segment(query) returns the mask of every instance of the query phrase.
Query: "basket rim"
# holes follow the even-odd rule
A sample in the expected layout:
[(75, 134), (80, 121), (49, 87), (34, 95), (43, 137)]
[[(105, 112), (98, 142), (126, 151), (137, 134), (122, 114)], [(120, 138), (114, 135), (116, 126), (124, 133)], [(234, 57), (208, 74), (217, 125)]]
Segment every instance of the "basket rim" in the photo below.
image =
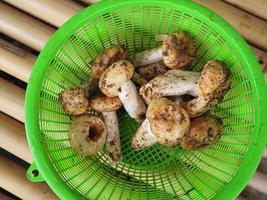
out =
[[(84, 9), (75, 15), (53, 34), (38, 57), (33, 69), (27, 88), (25, 100), (25, 123), (27, 138), (37, 168), (44, 179), (55, 193), (62, 199), (79, 199), (83, 197), (77, 192), (73, 192), (67, 184), (62, 184), (62, 178), (56, 172), (52, 164), (46, 162), (49, 160), (42, 146), (40, 135), (41, 135), (39, 123), (39, 107), (41, 86), (47, 66), (45, 64), (47, 61), (61, 45), (69, 35), (67, 34), (78, 28), (81, 19), (92, 20), (101, 12), (120, 6), (127, 5), (161, 5), (166, 2), (178, 7), (178, 0), (130, 0), (126, 1), (122, 0), (105, 0), (90, 6)], [(256, 118), (260, 119), (258, 124), (255, 126), (258, 133), (258, 136), (249, 147), (247, 155), (237, 172), (230, 182), (218, 193), (214, 197), (214, 199), (235, 199), (244, 188), (255, 172), (263, 153), (266, 142), (266, 136), (264, 139), (264, 134), (267, 130), (267, 122), (263, 120), (267, 118), (267, 101), (264, 101), (261, 97), (267, 96), (267, 90), (263, 77), (256, 59), (246, 42), (236, 30), (227, 22), (217, 14), (197, 3), (187, 0), (179, 0), (179, 6), (182, 7), (193, 9), (201, 15), (209, 19), (212, 25), (222, 27), (228, 38), (236, 48), (240, 48), (240, 55), (243, 57), (250, 72), (249, 76), (251, 81), (255, 97), (259, 102), (255, 107)]]

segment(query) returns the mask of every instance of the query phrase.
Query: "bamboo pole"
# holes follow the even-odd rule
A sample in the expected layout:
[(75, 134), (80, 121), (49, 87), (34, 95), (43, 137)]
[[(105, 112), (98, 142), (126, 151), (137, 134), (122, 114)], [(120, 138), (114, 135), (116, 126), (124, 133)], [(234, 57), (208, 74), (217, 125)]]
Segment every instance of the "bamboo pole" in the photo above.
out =
[(0, 40), (0, 56), (1, 54), (0, 61), (0, 70), (4, 71), (9, 74), (25, 82), (28, 82), (32, 68), (33, 65), (36, 59), (36, 56), (9, 43), (1, 39)]
[(72, 16), (83, 8), (84, 7), (72, 1), (64, 0), (16, 0), (18, 1), (10, 0), (3, 0), (6, 2), (18, 8), (23, 10), (28, 13), (53, 25), (57, 27), (61, 26), (64, 23)]
[(54, 28), (50, 26), (19, 11), (9, 6), (4, 3), (0, 2), (0, 32), (2, 32), (7, 35), (39, 51), (41, 50), (47, 41), (53, 33), (55, 30)]
[(1, 84), (0, 91), (0, 111), (22, 122), (24, 122), (24, 104), (25, 90), (1, 78), (0, 79), (0, 86)]
[(34, 200), (54, 200), (58, 199), (56, 196), (47, 185), (46, 183), (32, 183), (28, 180), (26, 176), (26, 169), (13, 162), (7, 159), (2, 156), (0, 156), (0, 187), (8, 191), (21, 198), (21, 199)]
[(2, 113), (0, 113), (0, 119), (1, 123), (0, 130), (0, 139), (1, 137), (0, 143), (0, 147), (4, 149), (29, 163), (33, 162), (32, 161), (32, 156), (27, 143), (26, 136), (23, 124), (13, 119)]
[(267, 1), (265, 0), (223, 0), (226, 2), (230, 3), (230, 4), (242, 9), (250, 13), (263, 19), (267, 20)]
[(257, 171), (254, 175), (253, 179), (250, 181), (248, 185), (256, 190), (261, 192), (265, 194), (267, 194), (267, 175), (264, 174)]
[(88, 4), (91, 4), (99, 2), (101, 0), (80, 0)]
[(230, 5), (219, 0), (214, 0), (210, 1), (204, 0), (193, 0), (196, 2), (214, 11), (225, 19), (234, 27), (250, 42), (256, 46), (261, 48), (267, 51), (267, 22), (262, 20), (247, 13)]

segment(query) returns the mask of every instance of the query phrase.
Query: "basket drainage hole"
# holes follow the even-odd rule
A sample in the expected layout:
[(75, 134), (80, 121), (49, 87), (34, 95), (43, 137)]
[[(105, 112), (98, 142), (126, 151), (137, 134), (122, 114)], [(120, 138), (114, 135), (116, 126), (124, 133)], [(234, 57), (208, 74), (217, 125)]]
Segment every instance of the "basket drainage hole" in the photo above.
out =
[(39, 175), (39, 171), (36, 169), (35, 168), (32, 172), (33, 176), (36, 177)]

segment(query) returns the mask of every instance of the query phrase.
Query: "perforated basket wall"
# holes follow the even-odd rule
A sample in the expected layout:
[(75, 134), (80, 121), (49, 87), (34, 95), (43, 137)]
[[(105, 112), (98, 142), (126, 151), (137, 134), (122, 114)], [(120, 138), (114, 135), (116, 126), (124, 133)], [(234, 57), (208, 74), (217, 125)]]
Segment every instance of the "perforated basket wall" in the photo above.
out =
[[(36, 167), (39, 171), (42, 178), (37, 180), (45, 180), (61, 199), (66, 199), (145, 199), (230, 199), (236, 197), (245, 186), (255, 170), (261, 156), (266, 140), (266, 107), (266, 88), (256, 60), (251, 51), (239, 34), (217, 15), (199, 5), (187, 0), (174, 1), (146, 0), (110, 1), (102, 2), (87, 8), (75, 16), (59, 29), (50, 40), (37, 60), (27, 89), (26, 106), (26, 118), (27, 136), (34, 158)], [(208, 60), (215, 59), (222, 60), (232, 69), (231, 88), (223, 100), (212, 112), (221, 117), (225, 128), (221, 139), (215, 144), (205, 149), (198, 151), (192, 151), (184, 150), (179, 147), (169, 148), (157, 145), (139, 152), (134, 152), (130, 145), (131, 139), (138, 126), (124, 111), (118, 112), (122, 145), (123, 162), (115, 167), (109, 165), (104, 150), (91, 158), (84, 158), (75, 153), (70, 147), (67, 135), (71, 118), (63, 112), (58, 100), (58, 94), (65, 88), (86, 82), (90, 74), (90, 61), (104, 49), (115, 44), (124, 44), (130, 56), (140, 51), (161, 45), (154, 40), (154, 36), (161, 33), (170, 33), (179, 30), (188, 31), (193, 37), (199, 54), (193, 64), (195, 70), (199, 71)]]

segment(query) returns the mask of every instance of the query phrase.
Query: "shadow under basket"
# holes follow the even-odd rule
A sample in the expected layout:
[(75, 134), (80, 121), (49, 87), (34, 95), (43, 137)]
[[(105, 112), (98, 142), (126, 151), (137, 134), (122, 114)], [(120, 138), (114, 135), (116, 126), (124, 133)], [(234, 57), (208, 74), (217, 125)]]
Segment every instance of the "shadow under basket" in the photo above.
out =
[[(55, 193), (62, 199), (116, 199), (128, 200), (141, 199), (233, 199), (242, 191), (254, 173), (259, 162), (266, 143), (267, 107), (266, 99), (267, 95), (265, 83), (256, 59), (244, 40), (227, 22), (211, 11), (199, 5), (188, 0), (105, 0), (83, 10), (73, 17), (58, 30), (49, 41), (38, 58), (33, 70), (27, 90), (26, 99), (26, 125), (28, 141), (34, 158), (34, 162), (28, 171), (28, 176), (31, 181), (46, 181)], [(116, 44), (123, 44), (131, 56), (140, 51), (159, 46), (159, 42), (155, 41), (155, 36), (159, 34), (168, 34), (179, 30), (187, 31), (194, 38), (194, 42), (197, 49), (197, 57), (193, 63), (193, 70), (200, 71), (207, 61), (214, 59), (223, 61), (231, 68), (232, 74), (231, 78), (232, 84), (222, 102), (213, 109), (212, 113), (221, 117), (225, 128), (222, 137), (213, 145), (198, 151), (190, 151), (182, 149), (179, 145), (173, 148), (156, 145), (138, 152), (134, 151), (131, 147), (131, 139), (139, 125), (123, 111), (118, 112), (121, 137), (123, 162), (116, 166), (110, 165), (104, 149), (93, 157), (85, 158), (75, 153), (68, 142), (68, 130), (72, 118), (64, 113), (59, 103), (58, 94), (66, 88), (82, 84), (87, 81), (90, 75), (90, 61), (106, 48)]]

